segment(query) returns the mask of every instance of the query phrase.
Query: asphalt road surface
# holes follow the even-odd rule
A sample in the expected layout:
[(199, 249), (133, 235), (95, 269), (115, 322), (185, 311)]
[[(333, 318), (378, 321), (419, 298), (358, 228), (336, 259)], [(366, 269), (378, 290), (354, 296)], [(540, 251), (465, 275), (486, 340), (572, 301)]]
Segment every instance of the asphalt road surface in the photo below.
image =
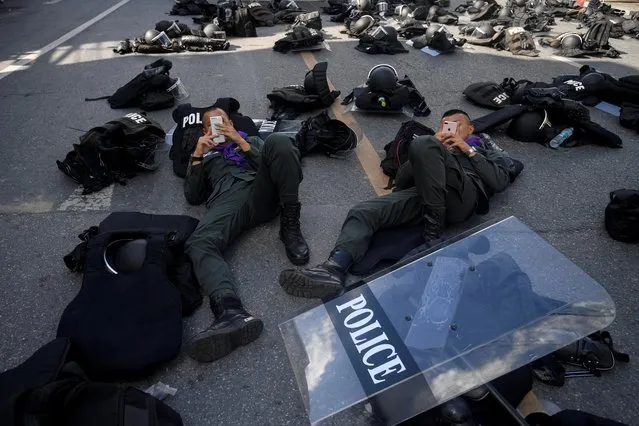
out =
[[(86, 198), (79, 195), (75, 184), (56, 169), (55, 159), (62, 159), (83, 131), (122, 114), (102, 102), (84, 102), (84, 98), (110, 94), (156, 58), (134, 55), (119, 56), (110, 50), (119, 40), (139, 34), (168, 15), (172, 0), (87, 1), (83, 0), (8, 0), (0, 6), (0, 248), (0, 371), (15, 366), (55, 336), (58, 317), (79, 290), (81, 277), (66, 270), (61, 257), (76, 245), (78, 232), (98, 223), (110, 212), (124, 210), (202, 216), (204, 209), (188, 206), (182, 195), (182, 181), (172, 174), (168, 159), (157, 172), (136, 177), (125, 186), (116, 185)], [(565, 408), (581, 409), (636, 425), (636, 398), (639, 387), (637, 316), (639, 275), (639, 247), (611, 240), (602, 225), (609, 191), (619, 188), (638, 188), (639, 136), (619, 126), (616, 117), (592, 108), (593, 119), (622, 137), (625, 146), (620, 150), (591, 146), (554, 151), (535, 144), (516, 143), (497, 131), (495, 139), (526, 166), (524, 173), (508, 191), (493, 198), (490, 214), (472, 219), (468, 226), (513, 214), (543, 236), (605, 287), (617, 304), (617, 317), (610, 330), (619, 349), (628, 352), (634, 360), (598, 378), (571, 379), (562, 389), (535, 384), (538, 394)], [(174, 63), (172, 72), (187, 85), (194, 105), (210, 105), (217, 97), (232, 96), (240, 100), (242, 113), (257, 118), (269, 116), (266, 94), (275, 87), (301, 83), (311, 60), (328, 60), (330, 81), (344, 94), (365, 81), (369, 68), (385, 61), (411, 77), (425, 97), (433, 113), (420, 121), (434, 127), (444, 109), (463, 107), (474, 117), (488, 112), (466, 103), (460, 91), (472, 82), (506, 78), (548, 81), (556, 75), (576, 73), (578, 65), (586, 63), (617, 77), (639, 73), (639, 41), (613, 40), (616, 49), (628, 52), (619, 59), (560, 61), (544, 48), (539, 58), (526, 58), (470, 46), (449, 56), (432, 57), (416, 50), (397, 56), (369, 56), (354, 50), (354, 43), (327, 24), (330, 48), (312, 55), (280, 54), (270, 49), (284, 26), (257, 30), (264, 37), (232, 40), (232, 51), (210, 54), (178, 54), (167, 57)], [(211, 365), (200, 365), (183, 355), (137, 386), (143, 387), (161, 380), (179, 390), (167, 402), (181, 413), (186, 425), (306, 425), (306, 415), (277, 325), (319, 302), (289, 297), (277, 284), (278, 271), (290, 266), (277, 234), (279, 224), (275, 221), (243, 235), (227, 255), (241, 283), (239, 291), (249, 310), (265, 321), (265, 332), (258, 341)], [(329, 254), (346, 212), (355, 202), (373, 197), (382, 190), (374, 160), (407, 117), (354, 115), (371, 144), (362, 142), (359, 153), (340, 160), (313, 156), (305, 161), (302, 188), (302, 228), (312, 249), (311, 264), (319, 263)], [(209, 324), (211, 314), (203, 308), (185, 322), (186, 337)], [(168, 129), (172, 124), (169, 110), (149, 114)], [(553, 31), (574, 28), (574, 24), (562, 23)]]

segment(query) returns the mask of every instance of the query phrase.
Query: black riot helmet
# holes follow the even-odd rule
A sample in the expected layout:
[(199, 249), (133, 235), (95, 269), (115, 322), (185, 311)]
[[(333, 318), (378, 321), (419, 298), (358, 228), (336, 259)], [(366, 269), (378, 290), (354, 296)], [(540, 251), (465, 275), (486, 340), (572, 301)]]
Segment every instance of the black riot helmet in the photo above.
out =
[(436, 32), (441, 31), (443, 27), (442, 25), (438, 24), (431, 24), (427, 29), (425, 33), (425, 37), (426, 41), (430, 41)]
[(353, 35), (358, 36), (363, 34), (375, 24), (375, 20), (372, 16), (368, 15), (363, 15), (356, 21), (351, 23), (350, 28), (350, 33)]
[(399, 78), (397, 71), (391, 65), (385, 64), (380, 64), (373, 67), (369, 72), (366, 84), (373, 91), (392, 91), (397, 85)]
[(398, 35), (397, 31), (394, 27), (390, 26), (381, 26), (371, 33), (372, 37), (377, 40), (390, 41), (395, 41), (398, 39)]
[(582, 37), (577, 34), (565, 34), (561, 39), (561, 49), (577, 49), (581, 47), (583, 42)]
[(485, 39), (492, 38), (496, 32), (491, 24), (486, 22), (476, 27), (471, 34), (471, 36), (476, 38)]
[(144, 36), (144, 37), (146, 44), (153, 44), (153, 42), (154, 38), (158, 36), (160, 33), (160, 32), (154, 29), (151, 29), (147, 30)]
[(511, 13), (509, 8), (507, 7), (502, 7), (498, 13), (498, 19), (502, 19), (502, 20), (511, 18)]
[(147, 240), (140, 238), (135, 239), (129, 238), (127, 239), (120, 239), (110, 242), (105, 249), (103, 254), (104, 266), (111, 274), (116, 274), (133, 272), (142, 267), (146, 258), (147, 244)]
[(483, 0), (474, 0), (472, 4), (473, 7), (479, 10), (484, 6), (486, 2)]
[(597, 72), (591, 72), (589, 73), (584, 75), (580, 79), (581, 82), (586, 86), (597, 87), (603, 83), (605, 79), (605, 77), (601, 74)]
[(530, 111), (527, 111), (512, 120), (507, 130), (507, 135), (516, 140), (524, 142), (530, 142), (545, 143), (552, 135), (551, 123), (550, 123), (547, 112), (544, 110), (534, 110)]
[(409, 6), (405, 5), (395, 6), (394, 14), (398, 16), (398, 18), (403, 20), (407, 18), (411, 12), (411, 10)]

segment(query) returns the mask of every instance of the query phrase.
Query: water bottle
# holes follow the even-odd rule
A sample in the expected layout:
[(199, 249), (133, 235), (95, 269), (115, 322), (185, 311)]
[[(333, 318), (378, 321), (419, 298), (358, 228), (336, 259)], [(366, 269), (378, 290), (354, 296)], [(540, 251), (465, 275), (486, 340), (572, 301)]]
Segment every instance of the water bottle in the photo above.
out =
[(488, 148), (491, 149), (495, 150), (499, 152), (505, 152), (497, 143), (493, 141), (491, 137), (487, 134), (485, 133), (481, 133), (480, 135), (484, 145)]
[(570, 127), (563, 130), (557, 135), (549, 142), (549, 146), (554, 149), (556, 149), (559, 147), (567, 140), (573, 135), (574, 129), (575, 128)]

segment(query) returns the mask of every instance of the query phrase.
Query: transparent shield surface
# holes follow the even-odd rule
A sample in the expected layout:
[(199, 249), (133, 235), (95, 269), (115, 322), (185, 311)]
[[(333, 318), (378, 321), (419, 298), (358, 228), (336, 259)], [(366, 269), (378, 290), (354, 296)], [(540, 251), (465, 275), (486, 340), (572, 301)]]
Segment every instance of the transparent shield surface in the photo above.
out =
[(378, 276), (338, 298), (283, 323), (280, 327), (303, 400), (312, 425), (325, 420), (366, 424), (381, 419), (383, 423), (394, 424), (434, 407), (482, 384), (516, 369), (610, 324), (615, 316), (614, 304), (607, 292), (581, 269), (516, 218), (512, 217), (482, 229), (470, 231), (465, 238)]

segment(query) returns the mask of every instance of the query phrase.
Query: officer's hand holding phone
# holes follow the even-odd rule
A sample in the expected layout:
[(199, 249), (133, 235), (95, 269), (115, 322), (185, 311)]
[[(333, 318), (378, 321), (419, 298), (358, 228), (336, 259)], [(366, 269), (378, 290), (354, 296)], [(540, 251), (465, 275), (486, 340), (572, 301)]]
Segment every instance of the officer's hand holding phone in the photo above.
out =
[(203, 156), (214, 148), (216, 144), (214, 141), (214, 136), (210, 128), (204, 135), (199, 138), (195, 149), (193, 155), (195, 157), (201, 157)]

